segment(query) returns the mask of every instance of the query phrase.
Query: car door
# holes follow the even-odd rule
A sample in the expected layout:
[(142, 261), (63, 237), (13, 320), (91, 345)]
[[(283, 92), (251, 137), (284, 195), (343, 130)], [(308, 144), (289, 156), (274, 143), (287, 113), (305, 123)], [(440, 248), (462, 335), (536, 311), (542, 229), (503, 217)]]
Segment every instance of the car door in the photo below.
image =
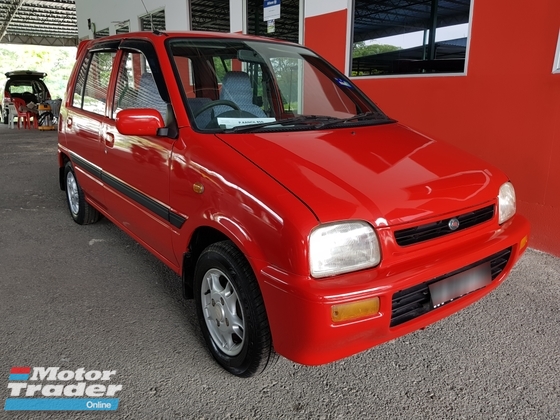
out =
[(102, 172), (103, 151), (100, 134), (103, 123), (107, 120), (107, 98), (114, 57), (116, 53), (116, 44), (98, 46), (99, 50), (89, 52), (82, 61), (73, 93), (71, 105), (67, 109), (67, 117), (64, 122), (64, 131), (67, 144), (77, 177), (82, 188), (90, 200), (95, 202), (98, 207), (104, 208)]
[[(150, 43), (139, 41), (128, 41), (136, 49), (127, 49), (125, 42), (117, 58), (118, 65), (110, 118), (102, 122), (101, 130), (103, 155), (103, 176), (108, 212), (125, 230), (172, 266), (177, 265), (171, 242), (171, 224), (169, 214), (169, 165), (174, 140), (166, 136), (132, 136), (119, 133), (116, 127), (116, 119), (120, 110), (135, 108), (152, 108), (158, 110), (165, 119), (173, 120), (171, 109), (162, 98), (153, 76), (153, 72), (159, 72), (157, 57)], [(162, 77), (160, 81), (162, 91), (166, 91)]]

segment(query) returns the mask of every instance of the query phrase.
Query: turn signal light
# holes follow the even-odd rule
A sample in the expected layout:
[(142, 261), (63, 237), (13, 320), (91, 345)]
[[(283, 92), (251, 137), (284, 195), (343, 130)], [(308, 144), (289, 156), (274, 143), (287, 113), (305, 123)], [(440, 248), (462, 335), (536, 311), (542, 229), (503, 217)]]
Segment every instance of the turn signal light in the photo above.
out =
[(370, 316), (377, 314), (379, 311), (379, 297), (375, 297), (369, 299), (347, 303), (334, 305), (331, 308), (331, 317), (333, 322), (340, 322), (353, 320)]
[(526, 236), (522, 238), (519, 244), (519, 249), (521, 250), (527, 245), (528, 241), (528, 236)]

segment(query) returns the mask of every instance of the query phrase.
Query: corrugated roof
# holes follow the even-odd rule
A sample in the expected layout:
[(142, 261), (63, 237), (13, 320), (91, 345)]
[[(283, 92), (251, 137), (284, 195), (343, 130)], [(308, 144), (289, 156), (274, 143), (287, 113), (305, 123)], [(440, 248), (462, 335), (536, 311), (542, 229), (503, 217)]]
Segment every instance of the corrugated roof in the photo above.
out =
[[(363, 41), (428, 29), (431, 25), (431, 14), (432, 0), (355, 0), (356, 13), (354, 17), (354, 42)], [(468, 23), (471, 0), (440, 0), (437, 2), (438, 18), (437, 27), (442, 27), (459, 24)]]
[[(0, 0), (0, 43), (29, 44), (57, 46), (73, 46), (78, 44), (78, 33), (75, 0)], [(298, 42), (299, 16), (299, 0), (282, 0), (282, 17), (276, 23), (276, 32), (272, 34), (266, 34), (266, 22), (262, 21), (263, 5), (262, 0), (248, 0), (248, 20), (249, 32), (261, 35), (277, 37), (295, 42)], [(192, 0), (191, 4), (192, 22), (193, 29), (229, 32), (229, 0)], [(165, 29), (165, 21), (155, 14), (152, 21), (155, 28)], [(147, 21), (144, 29), (149, 30), (151, 23)]]
[(25, 44), (56, 46), (74, 46), (78, 44), (78, 33), (75, 0), (0, 0), (0, 43)]

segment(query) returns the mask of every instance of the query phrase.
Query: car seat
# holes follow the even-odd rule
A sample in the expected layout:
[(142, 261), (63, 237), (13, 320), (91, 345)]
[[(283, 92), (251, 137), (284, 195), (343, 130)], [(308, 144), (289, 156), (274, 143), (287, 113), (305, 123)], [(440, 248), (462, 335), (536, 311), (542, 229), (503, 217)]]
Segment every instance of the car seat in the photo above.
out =
[(162, 99), (155, 82), (151, 73), (145, 72), (141, 77), (139, 83), (138, 92), (135, 99), (134, 108), (150, 108), (155, 109), (160, 112), (167, 125), (168, 109), (168, 104)]
[[(267, 117), (264, 111), (258, 106), (253, 103), (253, 90), (249, 76), (247, 73), (240, 71), (232, 71), (227, 72), (222, 82), (222, 88), (220, 92), (220, 100), (228, 100), (237, 104), (242, 111), (245, 111), (250, 113), (257, 117)], [(215, 112), (219, 116), (218, 109), (223, 107), (216, 107)], [(232, 109), (226, 106), (222, 108)]]

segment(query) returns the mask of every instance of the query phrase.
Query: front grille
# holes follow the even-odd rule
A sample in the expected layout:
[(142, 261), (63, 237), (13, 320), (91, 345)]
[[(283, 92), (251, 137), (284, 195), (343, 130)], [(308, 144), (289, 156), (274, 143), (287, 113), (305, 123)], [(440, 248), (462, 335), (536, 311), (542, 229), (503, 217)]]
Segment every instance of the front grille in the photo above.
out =
[(396, 241), (399, 246), (406, 246), (436, 238), (474, 226), (492, 219), (494, 212), (494, 204), (481, 209), (466, 213), (455, 217), (459, 222), (459, 227), (455, 230), (451, 230), (449, 227), (450, 218), (427, 224), (401, 230), (395, 232)]
[(491, 276), (492, 280), (499, 276), (506, 266), (511, 254), (511, 247), (475, 263), (453, 272), (401, 291), (394, 294), (392, 300), (392, 314), (390, 327), (393, 327), (409, 321), (434, 309), (431, 304), (431, 299), (429, 285), (436, 282), (455, 275), (490, 261), (491, 269)]

